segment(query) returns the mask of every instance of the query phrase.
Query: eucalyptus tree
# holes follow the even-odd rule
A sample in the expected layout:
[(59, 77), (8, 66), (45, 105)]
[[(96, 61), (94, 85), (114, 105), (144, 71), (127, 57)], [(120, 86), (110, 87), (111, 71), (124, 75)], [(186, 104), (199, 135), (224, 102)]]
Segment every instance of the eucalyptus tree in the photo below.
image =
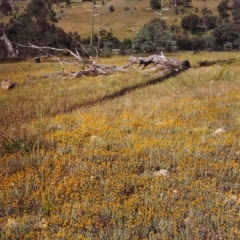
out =
[[(25, 45), (29, 43), (37, 45), (61, 48), (66, 48), (71, 49), (75, 48), (77, 44), (76, 41), (80, 41), (80, 36), (76, 33), (65, 33), (63, 29), (59, 28), (53, 24), (57, 22), (56, 13), (52, 10), (53, 1), (49, 0), (31, 0), (27, 6), (25, 12), (21, 14), (17, 17), (13, 16), (8, 24), (2, 26), (2, 32), (5, 34), (0, 34), (0, 40), (6, 42), (7, 40), (8, 45), (12, 43), (13, 50), (15, 49), (16, 43)], [(36, 55), (36, 49), (28, 48), (21, 49), (20, 54), (25, 55)], [(5, 54), (6, 58), (10, 56), (9, 54)], [(17, 55), (11, 54), (12, 56), (17, 57)], [(6, 43), (5, 48), (8, 52)]]
[(169, 27), (167, 26), (166, 22), (158, 18), (154, 18), (154, 19), (149, 22), (149, 23), (144, 25), (144, 26), (137, 34), (133, 40), (133, 51), (136, 53), (153, 53), (166, 52), (170, 52), (176, 50), (176, 45), (173, 34)]

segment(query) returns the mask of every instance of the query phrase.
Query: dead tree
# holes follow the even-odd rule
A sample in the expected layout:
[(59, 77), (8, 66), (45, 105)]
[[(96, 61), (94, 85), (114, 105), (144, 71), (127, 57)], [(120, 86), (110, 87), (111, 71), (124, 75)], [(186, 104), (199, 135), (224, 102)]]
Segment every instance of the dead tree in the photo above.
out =
[(141, 67), (141, 65), (144, 65), (142, 69), (142, 70), (148, 66), (149, 64), (153, 63), (153, 59), (158, 55), (152, 55), (150, 56), (145, 58), (143, 57), (135, 57), (131, 56), (129, 57), (129, 61), (125, 66), (124, 64), (123, 68), (129, 68), (131, 66), (136, 63), (140, 65), (138, 66)]
[(129, 58), (129, 62), (123, 66), (124, 69), (128, 68), (134, 64), (136, 63), (140, 64), (140, 61), (138, 57), (130, 56)]
[(12, 44), (7, 35), (3, 32), (2, 31), (2, 36), (0, 38), (1, 42), (2, 40), (5, 46), (6, 56), (6, 58), (18, 58), (18, 52), (16, 48), (16, 50), (14, 49)]
[[(95, 62), (89, 54), (89, 59), (85, 59), (81, 56), (76, 48), (74, 53), (72, 50), (66, 49), (62, 49), (45, 46), (40, 47), (29, 43), (29, 45), (23, 45), (15, 43), (17, 46), (31, 48), (37, 50), (42, 53), (44, 58), (49, 57), (55, 60), (59, 61), (62, 67), (62, 72), (57, 72), (57, 76), (68, 76), (72, 78), (82, 77), (88, 75), (92, 76), (107, 75), (118, 72), (128, 72), (127, 68), (136, 63), (140, 65), (138, 66), (145, 65), (142, 69), (146, 68), (149, 64), (153, 64), (152, 68), (169, 70), (174, 71), (184, 70), (190, 68), (190, 63), (186, 60), (182, 62), (176, 59), (170, 59), (165, 57), (163, 53), (159, 55), (152, 55), (146, 58), (140, 57), (136, 57), (130, 56), (129, 61), (127, 64), (121, 67), (113, 66), (108, 66), (100, 65)], [(64, 69), (64, 63), (72, 64), (72, 59), (70, 63), (70, 61), (64, 60), (57, 56), (49, 53), (49, 51), (51, 52), (55, 51), (64, 53), (68, 53), (74, 57), (78, 62), (83, 64), (83, 69), (73, 73), (67, 73)], [(32, 59), (39, 63), (42, 56), (37, 56), (39, 57)], [(45, 77), (49, 77), (56, 76), (55, 72), (54, 74), (46, 74)], [(83, 50), (88, 54), (84, 47), (79, 43)]]
[(15, 7), (12, 1), (13, 0), (0, 0), (0, 12), (3, 16), (8, 15), (13, 15), (11, 14), (15, 12)]
[(151, 56), (145, 58), (141, 57), (139, 57), (139, 63), (140, 61), (139, 67), (142, 65), (144, 65), (142, 69), (142, 70), (146, 68), (148, 65), (153, 64), (153, 60), (156, 56), (155, 55), (151, 55)]
[(152, 55), (148, 57), (135, 57), (131, 56), (129, 57), (129, 61), (125, 66), (124, 64), (123, 68), (128, 68), (134, 64), (139, 64), (139, 68), (142, 65), (144, 65), (142, 69), (141, 67), (141, 70), (145, 69), (148, 65), (153, 64), (152, 67), (154, 67), (158, 69), (175, 70), (175, 71), (182, 70), (186, 69), (190, 67), (190, 64), (188, 60), (186, 60), (182, 62), (176, 59), (174, 59), (166, 58), (162, 52), (161, 53), (160, 55)]
[[(90, 60), (89, 59), (85, 59), (81, 57), (77, 49), (76, 48), (74, 52), (68, 49), (62, 49), (45, 46), (42, 47), (34, 45), (30, 43), (28, 44), (30, 45), (23, 45), (15, 43), (17, 45), (21, 47), (25, 47), (34, 49), (38, 50), (43, 53), (43, 58), (49, 57), (60, 62), (60, 63), (62, 67), (62, 72), (59, 73), (59, 75), (69, 76), (72, 78), (74, 78), (89, 75), (91, 76), (106, 75), (117, 72), (124, 72), (128, 71), (122, 68), (123, 67), (109, 66), (103, 66), (98, 64), (93, 60), (91, 56), (89, 56)], [(71, 62), (66, 60), (64, 60), (57, 56), (52, 54), (48, 53), (49, 50), (54, 51), (65, 53), (68, 53), (74, 57), (78, 62), (83, 64), (83, 65), (87, 66), (87, 69), (80, 70), (74, 73), (69, 73), (65, 72), (64, 67), (64, 63), (68, 63), (71, 64)], [(41, 56), (39, 56), (33, 59), (37, 62), (40, 62)], [(87, 53), (83, 46), (79, 43), (85, 52)], [(51, 77), (51, 75), (44, 75), (47, 77)]]

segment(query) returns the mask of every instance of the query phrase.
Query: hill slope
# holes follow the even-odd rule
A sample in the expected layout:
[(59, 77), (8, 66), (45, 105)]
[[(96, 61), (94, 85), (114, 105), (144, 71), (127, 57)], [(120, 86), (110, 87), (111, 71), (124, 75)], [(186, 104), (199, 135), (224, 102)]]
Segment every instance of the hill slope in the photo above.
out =
[[(161, 16), (155, 13), (161, 11), (151, 10), (149, 0), (114, 0), (110, 1), (105, 1), (105, 6), (99, 1), (97, 1), (97, 5), (101, 7), (95, 9), (95, 13), (99, 15), (94, 18), (94, 31), (97, 35), (98, 29), (103, 29), (112, 33), (121, 40), (125, 38), (133, 38), (136, 33), (142, 28), (144, 24), (148, 22), (155, 17)], [(55, 9), (60, 20), (58, 25), (68, 32), (70, 31), (74, 32), (76, 31), (84, 38), (91, 35), (91, 12), (92, 6), (92, 2), (76, 2), (71, 4), (71, 7), (67, 8), (59, 7)], [(217, 6), (221, 0), (205, 1), (192, 0), (192, 8), (185, 8), (185, 11), (175, 15), (175, 7), (172, 1), (164, 0), (164, 8), (168, 8), (170, 10), (163, 11), (162, 15), (170, 26), (171, 24), (180, 25), (182, 17), (183, 17), (192, 13), (196, 13), (201, 17), (201, 10), (205, 7), (212, 11), (217, 16)], [(116, 11), (112, 12), (109, 11), (110, 6), (113, 6)], [(179, 11), (184, 7), (178, 6)], [(129, 9), (127, 11), (123, 9)]]

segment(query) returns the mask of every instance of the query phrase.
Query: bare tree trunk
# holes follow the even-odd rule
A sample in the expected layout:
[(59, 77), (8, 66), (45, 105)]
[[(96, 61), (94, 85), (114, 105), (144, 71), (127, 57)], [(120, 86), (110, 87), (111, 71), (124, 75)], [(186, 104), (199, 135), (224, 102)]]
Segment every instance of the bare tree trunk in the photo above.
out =
[(3, 32), (3, 34), (1, 38), (0, 36), (0, 40), (4, 42), (5, 46), (5, 48), (7, 55), (6, 57), (9, 58), (18, 58), (18, 52), (16, 51), (15, 50), (12, 45), (12, 44), (9, 39), (7, 35)]

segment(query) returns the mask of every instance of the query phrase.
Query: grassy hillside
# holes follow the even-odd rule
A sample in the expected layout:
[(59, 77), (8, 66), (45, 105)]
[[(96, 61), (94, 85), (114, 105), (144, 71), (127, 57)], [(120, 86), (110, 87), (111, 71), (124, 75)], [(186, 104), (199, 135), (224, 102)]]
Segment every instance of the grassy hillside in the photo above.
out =
[[(144, 24), (148, 22), (155, 17), (159, 17), (161, 15), (155, 14), (156, 10), (152, 10), (150, 6), (149, 0), (112, 0), (108, 1), (105, 1), (105, 5), (102, 5), (101, 1), (97, 1), (97, 5), (101, 7), (95, 9), (96, 14), (101, 14), (95, 17), (95, 33), (97, 34), (99, 28), (100, 28), (112, 33), (121, 40), (125, 38), (133, 38), (138, 31), (142, 28)], [(77, 31), (83, 38), (90, 36), (91, 26), (91, 12), (85, 9), (92, 9), (92, 2), (81, 2), (83, 3), (76, 2), (71, 5), (71, 9), (59, 8), (56, 11), (61, 19), (58, 25), (67, 31)], [(199, 1), (193, 0), (192, 7), (185, 10), (186, 12), (176, 15), (174, 5), (171, 0), (164, 0), (164, 7), (170, 9), (167, 11), (163, 11), (162, 16), (167, 17), (166, 22), (170, 25), (174, 24), (180, 25), (182, 17), (197, 12), (201, 17), (201, 10), (205, 7), (212, 10), (217, 16), (217, 6), (221, 0), (211, 1), (210, 5), (208, 1)], [(109, 6), (113, 6), (115, 10), (114, 12), (109, 12)], [(128, 11), (123, 11), (127, 6), (130, 10)], [(184, 7), (179, 6), (179, 11)], [(62, 9), (63, 13), (60, 13)]]
[[(150, 9), (150, 0), (106, 0), (104, 6), (100, 0), (95, 3), (100, 7), (95, 9), (95, 13), (99, 15), (94, 18), (94, 33), (98, 34), (99, 29), (108, 31), (114, 33), (112, 34), (122, 40), (126, 38), (132, 39), (138, 31), (142, 28), (144, 24), (148, 22), (155, 17), (161, 16), (154, 13), (158, 11)], [(66, 6), (66, 4), (54, 5), (54, 10), (57, 14), (57, 18), (60, 20), (57, 26), (61, 27), (68, 33), (77, 31), (83, 39), (91, 35), (91, 14), (90, 10), (92, 9), (92, 3), (87, 1), (82, 2), (78, 1), (73, 1), (70, 5)], [(174, 5), (171, 0), (164, 0), (164, 8), (169, 8), (168, 12), (163, 10), (162, 17), (168, 17), (164, 20), (171, 26), (172, 24), (181, 25), (181, 18), (192, 13), (196, 13), (201, 17), (201, 11), (205, 6), (212, 11), (214, 15), (217, 15), (217, 6), (221, 0), (213, 0), (209, 1), (197, 0), (192, 0), (192, 8), (185, 8), (185, 12), (181, 12), (182, 6), (179, 6), (180, 13), (176, 16)], [(18, 1), (15, 3), (19, 10), (18, 14), (24, 13), (25, 7), (29, 1)], [(6, 23), (8, 22), (11, 16), (5, 16), (7, 17), (0, 16), (1, 20)], [(115, 12), (109, 12), (110, 6), (114, 6)], [(128, 7), (128, 12), (123, 10)]]
[[(0, 183), (0, 239), (169, 239), (238, 239), (240, 235), (239, 215), (240, 193), (239, 177), (240, 165), (240, 108), (239, 53), (177, 53), (168, 57), (190, 60), (192, 68), (170, 78), (149, 84), (156, 77), (156, 72), (148, 73), (132, 69), (132, 72), (99, 77), (88, 77), (77, 79), (57, 78), (47, 79), (44, 74), (60, 69), (59, 63), (39, 63), (25, 62), (17, 64), (0, 64), (0, 73), (20, 84), (11, 91), (0, 91)], [(109, 59), (100, 59), (100, 63), (122, 65), (127, 62), (127, 57), (116, 57)], [(70, 71), (75, 69), (69, 66), (66, 70)], [(200, 67), (200, 62), (208, 66)]]

